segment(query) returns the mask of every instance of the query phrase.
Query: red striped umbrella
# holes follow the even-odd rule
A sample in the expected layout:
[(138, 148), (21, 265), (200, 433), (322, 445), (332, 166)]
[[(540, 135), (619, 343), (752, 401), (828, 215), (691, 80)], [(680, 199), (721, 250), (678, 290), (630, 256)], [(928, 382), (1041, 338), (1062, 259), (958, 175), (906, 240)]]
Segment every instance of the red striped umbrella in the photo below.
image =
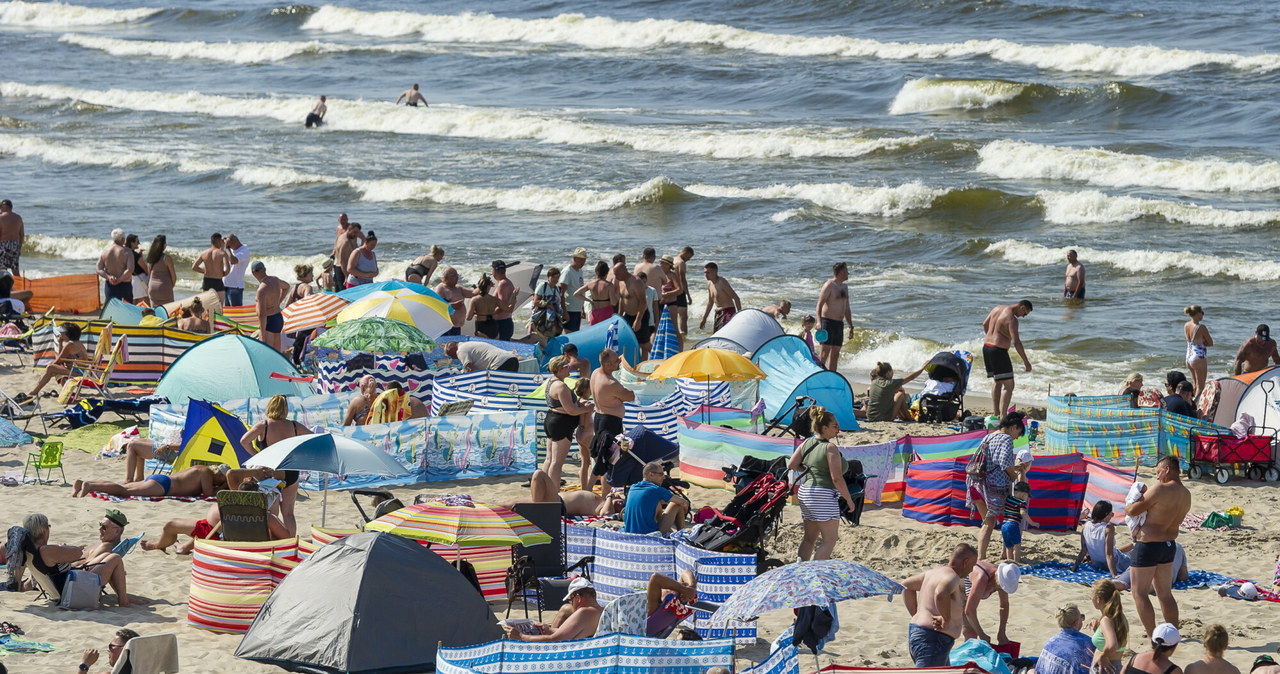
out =
[(334, 319), (340, 311), (349, 304), (347, 300), (330, 293), (314, 293), (288, 305), (282, 312), (284, 324), (282, 332), (291, 333), (324, 326), (328, 321)]

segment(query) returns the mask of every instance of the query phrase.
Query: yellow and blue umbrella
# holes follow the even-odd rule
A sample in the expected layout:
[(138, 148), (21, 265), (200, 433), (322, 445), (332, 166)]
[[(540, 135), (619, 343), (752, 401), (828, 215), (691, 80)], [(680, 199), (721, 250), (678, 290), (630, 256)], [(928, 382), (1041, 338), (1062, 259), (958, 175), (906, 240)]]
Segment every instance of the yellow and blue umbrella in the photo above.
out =
[(374, 291), (353, 302), (337, 314), (337, 322), (342, 323), (349, 320), (370, 317), (381, 317), (399, 321), (416, 327), (430, 338), (439, 337), (453, 327), (450, 317), (450, 308), (447, 303), (437, 298), (401, 289), (394, 289), (385, 291)]

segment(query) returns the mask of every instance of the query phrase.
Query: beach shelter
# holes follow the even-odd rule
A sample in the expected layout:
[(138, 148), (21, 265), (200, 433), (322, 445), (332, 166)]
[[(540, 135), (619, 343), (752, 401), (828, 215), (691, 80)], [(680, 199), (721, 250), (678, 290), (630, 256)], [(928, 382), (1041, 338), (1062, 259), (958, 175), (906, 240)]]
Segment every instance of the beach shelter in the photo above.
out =
[(696, 344), (694, 348), (716, 348), (734, 351), (747, 356), (773, 338), (786, 334), (784, 330), (776, 319), (758, 309), (746, 309), (735, 314), (727, 324), (708, 338), (702, 340)]
[(173, 404), (183, 404), (190, 400), (222, 400), (269, 397), (278, 394), (301, 397), (313, 395), (308, 384), (271, 377), (276, 373), (290, 377), (301, 377), (300, 373), (287, 358), (264, 343), (241, 335), (225, 334), (204, 340), (185, 351), (167, 370), (157, 386), (156, 394), (166, 397)]
[(966, 506), (966, 468), (969, 457), (960, 457), (925, 461), (913, 461), (907, 471), (906, 488), (902, 511), (903, 516), (922, 522), (952, 526), (981, 526), (981, 519)]
[[(842, 430), (859, 430), (853, 409), (853, 392), (847, 380), (838, 373), (827, 370), (815, 361), (807, 344), (800, 337), (793, 335), (781, 335), (766, 342), (754, 351), (752, 359), (768, 376), (759, 383), (759, 398), (765, 401), (765, 417), (772, 420), (790, 408), (798, 396), (808, 396), (834, 414)], [(784, 423), (790, 423), (792, 413), (788, 412), (780, 420)]]
[(503, 637), (496, 618), (480, 593), (451, 565), (435, 553), (413, 541), (394, 535), (365, 531), (325, 545), (291, 571), (266, 601), (234, 653), (237, 657), (279, 666), (289, 671), (378, 673), (434, 670), (437, 646), (472, 646)]
[(570, 334), (558, 336), (548, 341), (544, 350), (543, 365), (553, 357), (562, 353), (563, 347), (566, 343), (571, 343), (578, 347), (579, 356), (589, 361), (593, 369), (599, 367), (599, 353), (605, 348), (610, 328), (615, 325), (617, 345), (614, 349), (622, 354), (623, 358), (633, 365), (638, 363), (640, 356), (639, 344), (634, 332), (624, 319), (616, 315), (601, 322)]
[(189, 405), (182, 433), (180, 452), (173, 464), (173, 472), (188, 468), (195, 464), (225, 464), (233, 468), (241, 468), (251, 455), (241, 445), (242, 436), (248, 431), (245, 424), (237, 417), (218, 405), (204, 400), (192, 400)]
[(1219, 425), (1229, 426), (1245, 413), (1252, 416), (1256, 425), (1272, 428), (1280, 427), (1280, 404), (1276, 403), (1280, 396), (1280, 366), (1274, 366), (1267, 369), (1229, 378), (1244, 385), (1239, 394), (1238, 402), (1233, 406), (1228, 404), (1228, 390), (1224, 385), (1222, 398), (1219, 403), (1218, 411), (1213, 421)]

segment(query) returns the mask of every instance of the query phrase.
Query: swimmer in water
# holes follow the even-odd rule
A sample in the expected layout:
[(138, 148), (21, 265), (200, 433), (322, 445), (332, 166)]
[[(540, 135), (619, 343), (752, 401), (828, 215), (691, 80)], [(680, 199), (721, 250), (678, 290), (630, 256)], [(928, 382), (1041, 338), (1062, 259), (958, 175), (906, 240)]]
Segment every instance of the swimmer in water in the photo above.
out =
[(415, 83), (410, 89), (405, 91), (397, 98), (396, 102), (397, 106), (401, 100), (405, 100), (407, 106), (416, 107), (420, 104), (424, 107), (429, 107), (427, 102), (419, 90), (419, 84)]

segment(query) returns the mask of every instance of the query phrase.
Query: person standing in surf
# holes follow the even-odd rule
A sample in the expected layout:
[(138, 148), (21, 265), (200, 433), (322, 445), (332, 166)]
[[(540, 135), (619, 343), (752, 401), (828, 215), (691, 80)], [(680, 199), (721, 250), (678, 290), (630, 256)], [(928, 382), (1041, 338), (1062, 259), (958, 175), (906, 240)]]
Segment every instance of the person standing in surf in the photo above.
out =
[(849, 275), (846, 262), (838, 262), (833, 267), (833, 277), (822, 286), (815, 312), (820, 323), (820, 328), (827, 334), (818, 346), (820, 363), (830, 371), (837, 371), (839, 355), (843, 345), (844, 338), (843, 327), (847, 323), (849, 339), (853, 337), (853, 330), (847, 283)]
[(709, 262), (704, 265), (704, 275), (708, 284), (708, 298), (704, 312), (704, 316), (700, 322), (700, 329), (705, 329), (707, 318), (714, 306), (715, 312), (713, 324), (713, 331), (718, 331), (729, 323), (735, 314), (741, 311), (741, 300), (728, 281), (718, 273), (718, 265), (714, 262)]
[(419, 84), (414, 83), (411, 88), (402, 93), (396, 100), (397, 106), (403, 99), (408, 107), (416, 107), (420, 104), (424, 107), (429, 107), (428, 103), (419, 91)]
[(326, 97), (321, 95), (318, 102), (307, 116), (304, 123), (305, 128), (317, 128), (324, 123), (324, 118), (327, 112)]
[(993, 381), (992, 390), (993, 414), (1000, 417), (1008, 412), (1015, 384), (1012, 363), (1008, 352), (1011, 344), (1024, 362), (1025, 372), (1031, 372), (1032, 368), (1020, 339), (1018, 319), (1031, 313), (1033, 307), (1030, 301), (1025, 299), (1015, 304), (998, 306), (992, 309), (982, 325), (985, 332), (983, 356), (987, 374)]
[(9, 199), (5, 199), (0, 202), (0, 268), (7, 269), (15, 276), (20, 275), (20, 258), (22, 245), (25, 239), (24, 222), (20, 215), (14, 212), (12, 203)]
[(1085, 278), (1086, 274), (1084, 266), (1079, 262), (1076, 250), (1069, 250), (1066, 257), (1067, 261), (1063, 298), (1081, 300), (1085, 299), (1086, 287)]
[(671, 307), (671, 315), (676, 331), (680, 347), (683, 351), (684, 340), (688, 330), (688, 307), (692, 301), (687, 275), (687, 264), (694, 256), (694, 250), (688, 246), (684, 246), (673, 262), (674, 273), (678, 280), (677, 284), (682, 294), (676, 298)]
[(1207, 379), (1207, 349), (1215, 345), (1207, 327), (1202, 324), (1204, 313), (1203, 308), (1199, 305), (1193, 305), (1185, 308), (1183, 313), (1190, 318), (1184, 325), (1184, 335), (1186, 339), (1186, 350), (1185, 361), (1191, 373), (1197, 399), (1203, 390)]

